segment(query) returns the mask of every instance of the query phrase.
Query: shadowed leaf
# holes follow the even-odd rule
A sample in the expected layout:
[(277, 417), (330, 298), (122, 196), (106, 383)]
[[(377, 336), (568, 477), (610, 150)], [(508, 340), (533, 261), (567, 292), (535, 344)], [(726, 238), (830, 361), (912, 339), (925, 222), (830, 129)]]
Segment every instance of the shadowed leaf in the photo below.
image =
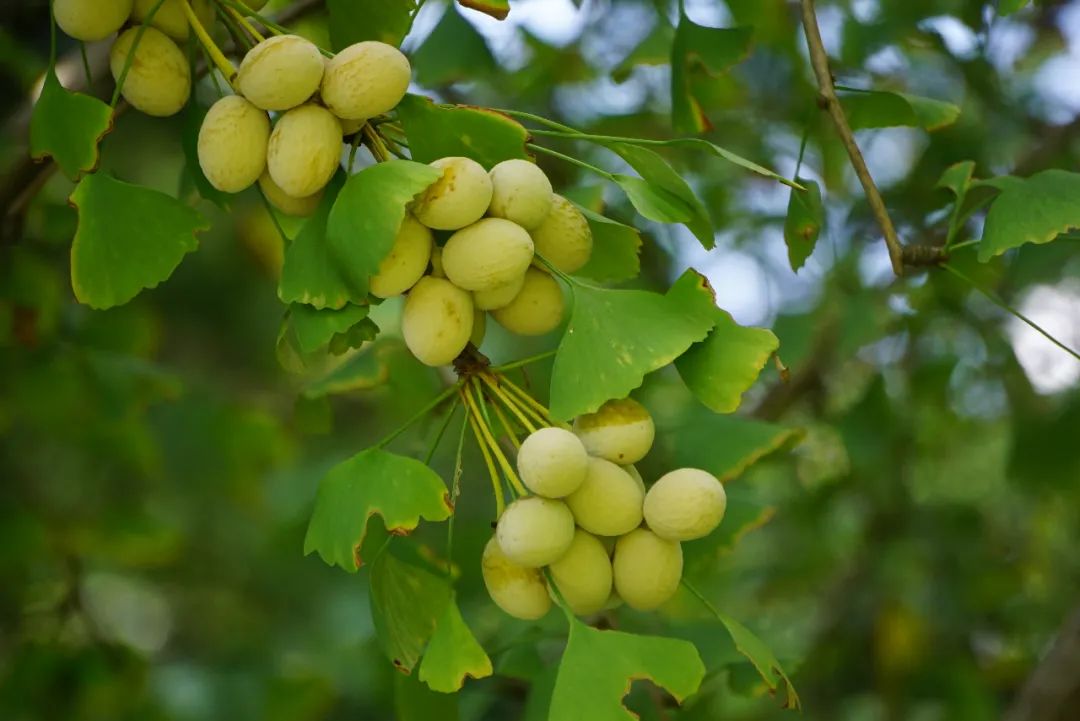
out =
[(67, 177), (75, 181), (83, 174), (96, 168), (99, 157), (99, 142), (112, 128), (113, 110), (104, 102), (88, 95), (67, 91), (61, 84), (54, 70), (50, 69), (46, 74), (40, 97), (34, 106), (30, 126), (30, 154), (36, 161), (51, 156)]

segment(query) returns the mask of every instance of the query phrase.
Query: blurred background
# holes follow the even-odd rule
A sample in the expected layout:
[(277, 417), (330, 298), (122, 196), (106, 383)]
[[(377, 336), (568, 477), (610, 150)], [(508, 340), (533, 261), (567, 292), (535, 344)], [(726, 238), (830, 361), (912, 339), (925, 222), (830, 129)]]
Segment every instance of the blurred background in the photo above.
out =
[[(302, 554), (302, 539), (319, 479), (327, 468), (382, 436), (432, 396), (444, 378), (413, 363), (395, 342), (396, 305), (381, 305), (378, 381), (334, 389), (316, 382), (327, 367), (284, 370), (275, 351), (283, 310), (275, 291), (283, 244), (255, 195), (238, 198), (229, 214), (195, 198), (182, 147), (191, 123), (125, 114), (103, 144), (102, 166), (121, 177), (193, 199), (214, 225), (171, 279), (124, 307), (99, 313), (74, 303), (67, 257), (75, 224), (70, 181), (27, 163), (26, 124), (31, 100), (49, 59), (48, 4), (27, 0), (0, 4), (0, 466), (0, 719), (147, 720), (543, 719), (546, 661), (557, 657), (566, 627), (553, 617), (535, 626), (507, 619), (484, 596), (477, 563), (493, 508), (470, 442), (454, 553), (462, 611), (495, 662), (496, 677), (469, 683), (459, 697), (440, 697), (392, 669), (377, 646), (368, 606), (366, 570), (351, 576)], [(789, 270), (782, 232), (789, 190), (702, 154), (680, 151), (669, 156), (707, 203), (718, 229), (717, 250), (706, 253), (683, 227), (648, 224), (608, 188), (606, 214), (645, 230), (640, 286), (665, 288), (688, 264), (704, 272), (736, 321), (775, 329), (790, 380), (769, 367), (738, 413), (762, 432), (758, 463), (733, 462), (728, 494), (755, 512), (689, 555), (695, 582), (772, 646), (802, 696), (805, 718), (835, 721), (992, 719), (1072, 719), (1080, 694), (1080, 619), (1068, 620), (1080, 602), (1080, 363), (950, 274), (919, 271), (898, 282), (842, 149), (818, 110), (796, 3), (780, 0), (686, 0), (689, 18), (706, 26), (754, 26), (753, 52), (727, 75), (696, 78), (695, 93), (715, 127), (707, 137), (790, 176), (805, 135), (803, 175), (823, 183), (828, 220), (815, 252), (798, 275)], [(1077, 166), (1080, 144), (1080, 2), (1041, 2), (1006, 17), (975, 0), (855, 0), (819, 3), (820, 23), (840, 84), (927, 95), (962, 107), (956, 124), (934, 132), (904, 127), (859, 131), (858, 138), (903, 238), (923, 243), (943, 238), (951, 197), (933, 185), (951, 163), (974, 159), (978, 178)], [(406, 40), (418, 91), (449, 101), (530, 110), (597, 133), (671, 137), (669, 47), (675, 4), (649, 0), (514, 0), (506, 22), (427, 0)], [(622, 614), (620, 626), (694, 639), (710, 671), (701, 692), (680, 712), (637, 683), (628, 703), (646, 719), (790, 719), (719, 630), (681, 597), (659, 614)], [(1067, 236), (978, 264), (973, 249), (957, 250), (952, 263), (1073, 347), (1080, 346), (1080, 244)], [(652, 375), (639, 396), (657, 417), (662, 441), (642, 466), (646, 477), (724, 447), (728, 432), (668, 372)], [(557, 337), (517, 343), (492, 328), (484, 349), (493, 359), (513, 359), (554, 346)], [(329, 45), (320, 3), (306, 3), (294, 23), (299, 32)], [(78, 48), (61, 39), (61, 77), (70, 87), (86, 83)], [(596, 180), (540, 158), (557, 187), (589, 190)], [(423, 454), (438, 425), (435, 418), (395, 442), (396, 451)], [(99, 47), (87, 50), (99, 98), (112, 93)], [(1038, 683), (1059, 682), (1056, 705), (1041, 708)], [(417, 541), (441, 550), (445, 530), (422, 528)], [(455, 443), (444, 442), (434, 463), (447, 478)], [(547, 370), (541, 363), (527, 380), (543, 398)], [(618, 158), (589, 149), (590, 160), (617, 171)], [(978, 213), (963, 237), (981, 237)], [(1067, 654), (1047, 657), (1057, 637)]]

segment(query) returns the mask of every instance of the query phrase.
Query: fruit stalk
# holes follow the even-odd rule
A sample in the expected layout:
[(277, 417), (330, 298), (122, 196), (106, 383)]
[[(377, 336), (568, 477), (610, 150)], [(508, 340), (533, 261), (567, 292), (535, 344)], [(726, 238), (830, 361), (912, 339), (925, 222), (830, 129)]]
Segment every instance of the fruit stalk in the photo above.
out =
[(491, 433), (490, 429), (483, 419), (482, 413), (467, 384), (463, 388), (463, 398), (477, 424), (497, 462), (515, 494), (519, 496), (527, 495), (527, 491)]
[(214, 64), (225, 77), (228, 83), (233, 86), (236, 75), (236, 69), (226, 57), (210, 36), (208, 32), (194, 12), (187, 0), (181, 0), (182, 8), (194, 33), (207, 52)]
[(266, 38), (259, 33), (243, 14), (239, 12), (232, 5), (225, 5), (225, 12), (230, 15), (237, 24), (253, 38), (258, 42), (263, 42)]
[(500, 517), (505, 509), (505, 500), (501, 482), (486, 443), (484, 436), (481, 431), (477, 419), (469, 402), (468, 396), (464, 387), (459, 385), (459, 394), (466, 408), (466, 417), (476, 439), (489, 474), (496, 502), (496, 518)]

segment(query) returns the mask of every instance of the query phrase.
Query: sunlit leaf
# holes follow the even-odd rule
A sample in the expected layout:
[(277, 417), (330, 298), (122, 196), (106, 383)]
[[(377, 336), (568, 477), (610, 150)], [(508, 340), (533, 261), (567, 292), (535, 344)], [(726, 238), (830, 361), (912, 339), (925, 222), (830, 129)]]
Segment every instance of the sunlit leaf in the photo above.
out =
[(689, 641), (593, 629), (570, 616), (569, 640), (560, 665), (551, 700), (549, 718), (561, 721), (624, 721), (637, 718), (621, 703), (633, 680), (646, 679), (667, 690), (679, 703), (697, 691), (705, 674), (705, 668), (695, 647)]
[(960, 108), (954, 104), (920, 96), (884, 91), (861, 91), (842, 94), (841, 102), (853, 130), (901, 126), (920, 127), (928, 131), (933, 131), (953, 124), (959, 116)]
[(329, 15), (328, 23), (333, 50), (340, 50), (355, 43), (367, 40), (376, 40), (398, 47), (410, 28), (413, 15), (417, 8), (417, 0), (397, 0), (390, 2), (383, 0), (327, 0), (326, 4)]
[(451, 590), (446, 577), (399, 558), (390, 550), (385, 550), (373, 561), (370, 573), (370, 602), (372, 617), (380, 647), (398, 670), (408, 673), (414, 668), (451, 599)]
[(505, 115), (489, 109), (466, 106), (443, 107), (422, 96), (407, 95), (396, 109), (409, 140), (411, 157), (424, 164), (446, 156), (460, 156), (469, 157), (489, 169), (502, 160), (514, 158), (529, 159), (525, 146), (529, 135), (520, 123)]
[(578, 206), (587, 219), (593, 238), (593, 251), (586, 265), (574, 274), (602, 282), (611, 282), (625, 280), (636, 277), (640, 271), (639, 255), (641, 247), (641, 238), (638, 230), (605, 217), (582, 206)]
[(326, 563), (354, 572), (361, 566), (360, 549), (372, 515), (379, 514), (391, 534), (402, 535), (414, 530), (421, 520), (442, 521), (450, 516), (452, 508), (445, 484), (436, 473), (420, 461), (376, 448), (370, 448), (337, 465), (322, 479), (304, 543), (304, 555), (317, 552)]
[(812, 254), (824, 223), (824, 213), (819, 184), (815, 181), (797, 178), (797, 182), (807, 189), (802, 191), (791, 189), (784, 229), (784, 237), (788, 252), (789, 263), (793, 271), (797, 271), (804, 265), (807, 258)]
[(96, 308), (108, 308), (128, 302), (144, 288), (153, 288), (170, 276), (186, 254), (196, 249), (198, 244), (196, 233), (209, 227), (198, 212), (172, 197), (149, 188), (122, 182), (102, 172), (84, 176), (71, 195), (70, 200), (78, 209), (78, 225), (71, 251), (72, 286), (78, 301)]
[(1009, 250), (1027, 243), (1040, 244), (1051, 242), (1059, 235), (1080, 226), (1080, 174), (1057, 169), (1050, 169), (1038, 173), (1020, 182), (1010, 182), (991, 205), (985, 221), (983, 236), (978, 248), (978, 260), (985, 262)]
[(963, 199), (971, 184), (975, 165), (974, 161), (963, 161), (949, 166), (944, 172), (938, 181), (935, 187), (950, 190), (958, 201)]
[(461, 15), (451, 4), (444, 13), (439, 23), (419, 48), (410, 57), (417, 81), (423, 86), (432, 88), (457, 82), (476, 80), (478, 76), (491, 72), (496, 68), (495, 60), (483, 36), (468, 22)]
[(445, 693), (454, 693), (461, 689), (467, 676), (478, 679), (490, 676), (493, 672), (491, 661), (465, 622), (456, 601), (452, 598), (448, 603), (437, 623), (434, 633), (430, 639), (419, 668), (419, 678), (433, 690)]
[(341, 309), (349, 302), (362, 303), (366, 300), (366, 292), (358, 292), (350, 288), (341, 274), (341, 266), (331, 252), (327, 235), (328, 220), (333, 206), (344, 182), (343, 173), (338, 173), (327, 188), (318, 208), (305, 222), (285, 251), (284, 262), (278, 288), (278, 296), (284, 303), (302, 303), (318, 308)]
[(30, 154), (37, 161), (51, 155), (67, 177), (75, 181), (84, 173), (94, 170), (98, 164), (100, 140), (112, 129), (113, 111), (105, 102), (88, 95), (68, 91), (61, 84), (54, 70), (50, 69), (46, 73), (41, 93), (34, 106), (30, 124)]
[(681, 15), (671, 48), (671, 79), (673, 124), (677, 132), (694, 134), (709, 130), (712, 126), (693, 92), (693, 78), (698, 77), (717, 77), (748, 56), (752, 38), (752, 28), (713, 28), (694, 24), (686, 15)]

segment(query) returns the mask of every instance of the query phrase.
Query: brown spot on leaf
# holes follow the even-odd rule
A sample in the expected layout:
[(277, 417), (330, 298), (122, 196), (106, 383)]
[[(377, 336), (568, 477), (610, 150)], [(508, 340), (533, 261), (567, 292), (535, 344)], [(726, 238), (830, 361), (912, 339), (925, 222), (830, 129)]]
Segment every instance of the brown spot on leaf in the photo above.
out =
[(389, 533), (394, 536), (406, 536), (410, 533), (410, 529), (402, 527), (396, 527), (388, 529)]
[(454, 512), (455, 506), (452, 498), (449, 492), (445, 492), (443, 495), (443, 502), (446, 508), (452, 513)]
[(353, 546), (353, 558), (354, 564), (356, 569), (360, 569), (363, 565), (363, 561), (360, 552), (362, 544), (358, 543)]

